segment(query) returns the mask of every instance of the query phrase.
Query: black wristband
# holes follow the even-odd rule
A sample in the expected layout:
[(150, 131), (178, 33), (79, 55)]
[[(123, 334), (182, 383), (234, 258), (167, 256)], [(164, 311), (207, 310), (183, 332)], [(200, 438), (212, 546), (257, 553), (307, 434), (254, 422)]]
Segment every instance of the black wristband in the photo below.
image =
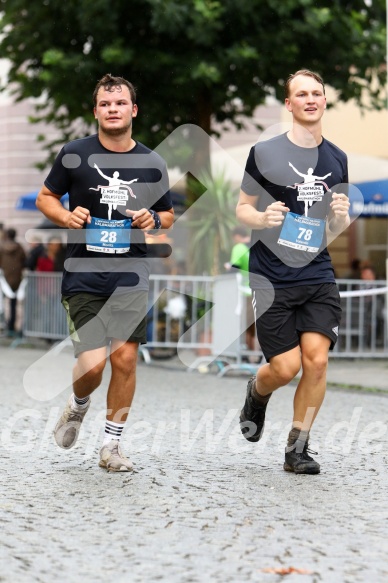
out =
[(158, 230), (161, 229), (162, 225), (161, 226), (161, 221), (160, 217), (157, 212), (152, 209), (149, 209), (149, 211), (152, 216), (154, 220), (155, 225), (154, 230)]

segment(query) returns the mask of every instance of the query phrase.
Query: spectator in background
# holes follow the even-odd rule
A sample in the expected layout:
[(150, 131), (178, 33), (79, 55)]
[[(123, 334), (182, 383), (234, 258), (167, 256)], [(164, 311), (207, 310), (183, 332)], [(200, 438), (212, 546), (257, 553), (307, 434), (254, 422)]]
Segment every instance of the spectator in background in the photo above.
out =
[[(360, 271), (360, 275), (359, 279), (361, 279), (367, 281), (375, 281), (376, 279), (376, 274), (375, 269), (372, 265), (366, 264), (361, 267)], [(373, 285), (371, 285), (367, 287), (373, 287)]]
[(52, 316), (60, 306), (58, 299), (58, 279), (49, 275), (50, 273), (63, 271), (65, 250), (61, 240), (58, 236), (52, 236), (44, 246), (42, 252), (37, 256), (35, 272), (45, 274), (36, 278), (32, 277), (30, 283), (34, 285), (34, 290), (37, 296), (36, 301), (40, 302), (42, 317), (39, 323), (39, 327), (45, 331), (50, 329)]
[(248, 245), (250, 240), (250, 236), (246, 229), (242, 226), (238, 226), (232, 231), (233, 242), (234, 244), (231, 251), (230, 261), (224, 265), (227, 270), (237, 269), (240, 270), (242, 277), (243, 294), (246, 300), (245, 304), (246, 326), (246, 343), (248, 350), (253, 351), (257, 349), (256, 342), (255, 321), (252, 302), (251, 290), (249, 286), (249, 249)]
[(44, 254), (45, 250), (44, 246), (39, 238), (35, 237), (30, 243), (30, 248), (27, 254), (25, 266), (29, 271), (35, 271), (37, 267), (37, 263), (40, 256)]
[(361, 261), (359, 258), (355, 258), (351, 261), (350, 266), (350, 270), (346, 276), (345, 275), (345, 279), (361, 279)]
[(21, 283), (23, 276), (23, 272), (26, 256), (24, 249), (16, 240), (16, 233), (15, 229), (9, 229), (5, 231), (5, 237), (0, 248), (0, 269), (2, 269), (4, 279), (2, 283), (3, 291), (9, 299), (9, 315), (7, 325), (8, 335), (11, 336), (15, 335), (15, 331), (17, 303), (17, 299), (15, 295)]
[(5, 237), (5, 232), (3, 223), (0, 223), (0, 247), (1, 247), (4, 241)]
[(237, 226), (232, 233), (233, 243), (234, 243), (231, 251), (231, 255), (229, 263), (225, 264), (226, 269), (230, 269), (234, 267), (243, 271), (244, 285), (249, 286), (248, 274), (249, 272), (249, 249), (248, 244), (250, 240), (250, 237), (246, 229), (242, 226)]
[(43, 248), (43, 252), (38, 256), (36, 264), (36, 271), (43, 272), (58, 272), (63, 270), (64, 264), (64, 248), (61, 239), (57, 237), (53, 236), (48, 241), (47, 245)]
[[(364, 338), (366, 345), (370, 347), (372, 344), (372, 338), (375, 334), (376, 341), (376, 345), (382, 345), (383, 341), (384, 319), (383, 311), (384, 309), (384, 300), (382, 295), (374, 296), (370, 295), (363, 298), (364, 304)], [(376, 272), (374, 267), (367, 263), (360, 268), (360, 279), (371, 283), (363, 285), (362, 289), (373, 289), (375, 286), (374, 281), (376, 281)]]

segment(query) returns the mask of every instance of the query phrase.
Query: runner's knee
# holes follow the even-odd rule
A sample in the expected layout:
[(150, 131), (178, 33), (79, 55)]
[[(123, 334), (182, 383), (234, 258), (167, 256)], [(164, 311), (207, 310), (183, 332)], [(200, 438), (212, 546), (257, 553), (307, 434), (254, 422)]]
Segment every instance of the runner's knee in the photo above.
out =
[(307, 354), (303, 354), (302, 359), (302, 366), (305, 371), (313, 371), (317, 375), (323, 374), (326, 372), (328, 364), (328, 354), (312, 353)]
[(102, 376), (106, 363), (106, 359), (101, 360), (84, 357), (83, 355), (80, 355), (76, 367), (78, 374), (77, 376), (84, 378), (86, 380), (94, 381), (93, 384), (95, 384), (95, 381), (99, 380), (101, 381)]
[(136, 348), (131, 344), (125, 343), (122, 347), (117, 349), (112, 352), (110, 356), (111, 366), (116, 370), (124, 373), (132, 370), (135, 368), (137, 361), (137, 346)]
[(284, 359), (284, 361), (280, 358), (275, 361), (271, 363), (272, 369), (277, 378), (279, 385), (283, 386), (287, 384), (292, 381), (299, 371), (301, 364), (300, 359)]

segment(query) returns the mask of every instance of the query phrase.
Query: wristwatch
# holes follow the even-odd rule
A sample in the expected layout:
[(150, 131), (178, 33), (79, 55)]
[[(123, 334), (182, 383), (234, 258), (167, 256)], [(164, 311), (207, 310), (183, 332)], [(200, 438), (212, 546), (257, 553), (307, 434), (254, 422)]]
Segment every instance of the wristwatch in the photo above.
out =
[(161, 221), (160, 217), (157, 212), (152, 209), (149, 209), (149, 211), (152, 216), (154, 220), (155, 225), (154, 230), (158, 230), (161, 229), (162, 225), (161, 226)]

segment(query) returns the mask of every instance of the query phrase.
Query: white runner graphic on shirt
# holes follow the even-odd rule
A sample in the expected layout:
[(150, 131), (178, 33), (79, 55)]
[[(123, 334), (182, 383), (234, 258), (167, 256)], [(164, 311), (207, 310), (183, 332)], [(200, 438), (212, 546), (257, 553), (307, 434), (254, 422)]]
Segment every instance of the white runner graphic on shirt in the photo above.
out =
[(297, 188), (298, 192), (297, 201), (305, 201), (305, 216), (308, 216), (308, 208), (316, 201), (321, 201), (325, 192), (323, 187), (330, 192), (330, 188), (328, 186), (323, 180), (330, 176), (331, 172), (321, 177), (319, 176), (313, 175), (313, 168), (309, 168), (306, 174), (299, 172), (291, 162), (289, 162), (289, 166), (294, 170), (294, 172), (304, 179), (304, 183), (296, 183), (292, 186), (290, 185), (286, 188)]
[(101, 197), (100, 202), (108, 205), (108, 219), (111, 219), (112, 214), (112, 210), (116, 210), (118, 206), (126, 206), (126, 204), (129, 199), (128, 192), (131, 197), (136, 198), (136, 197), (129, 185), (137, 181), (137, 178), (130, 181), (126, 181), (119, 178), (119, 172), (117, 171), (113, 172), (113, 177), (109, 177), (102, 172), (95, 163), (94, 166), (98, 173), (109, 182), (109, 187), (100, 185), (96, 188), (89, 188), (92, 190), (100, 191), (102, 196)]

